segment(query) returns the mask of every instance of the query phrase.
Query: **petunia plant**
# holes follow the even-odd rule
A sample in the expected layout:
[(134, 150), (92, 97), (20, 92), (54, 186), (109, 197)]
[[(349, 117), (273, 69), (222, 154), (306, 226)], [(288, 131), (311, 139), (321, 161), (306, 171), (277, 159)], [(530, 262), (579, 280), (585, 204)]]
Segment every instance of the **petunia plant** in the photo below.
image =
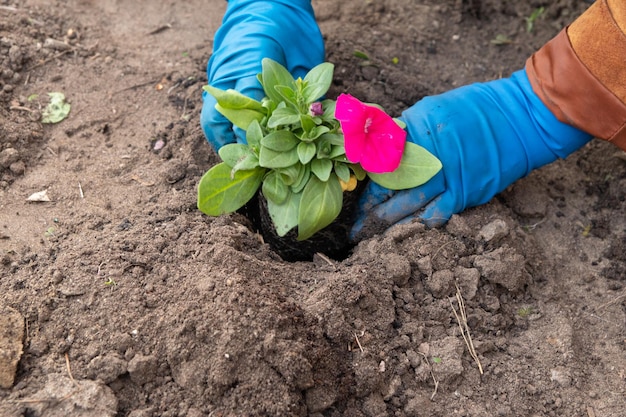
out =
[(245, 142), (228, 144), (218, 150), (222, 162), (208, 170), (200, 181), (198, 189), (198, 209), (212, 217), (238, 210), (254, 197), (259, 189), (266, 200), (269, 213), (279, 236), (284, 236), (291, 230), (297, 228), (298, 241), (307, 239), (333, 222), (341, 211), (344, 193), (355, 189), (359, 181), (370, 180), (390, 189), (397, 190), (413, 188), (426, 182), (441, 169), (441, 162), (425, 149), (407, 140), (403, 122), (390, 117), (379, 106), (363, 103), (348, 94), (341, 94), (336, 101), (322, 98), (327, 92), (332, 82), (334, 66), (326, 62), (315, 67), (303, 78), (296, 79), (279, 63), (266, 58), (262, 62), (262, 72), (257, 76), (266, 96), (261, 102), (250, 98), (234, 90), (222, 90), (206, 85), (204, 90), (215, 97), (217, 110), (236, 126), (245, 132)]

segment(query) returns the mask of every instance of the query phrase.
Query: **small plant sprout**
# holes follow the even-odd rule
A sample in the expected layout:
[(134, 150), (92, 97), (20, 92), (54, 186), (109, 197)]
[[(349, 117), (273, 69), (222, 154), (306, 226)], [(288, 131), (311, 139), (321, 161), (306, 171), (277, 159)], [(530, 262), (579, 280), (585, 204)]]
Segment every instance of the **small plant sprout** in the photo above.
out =
[(529, 307), (522, 307), (517, 310), (517, 315), (521, 318), (527, 318), (533, 314), (535, 313), (535, 311), (532, 306), (527, 306)]
[(324, 98), (332, 82), (334, 67), (331, 63), (323, 63), (315, 67), (303, 78), (294, 79), (287, 69), (275, 61), (265, 58), (262, 62), (262, 71), (257, 77), (267, 97), (258, 102), (234, 90), (223, 90), (207, 85), (203, 89), (217, 100), (216, 109), (234, 125), (245, 131), (246, 143), (227, 144), (218, 150), (222, 162), (210, 169), (202, 178), (198, 187), (198, 209), (212, 217), (239, 210), (260, 191), (267, 202), (268, 212), (280, 237), (297, 228), (298, 240), (306, 240), (333, 222), (342, 210), (343, 194), (355, 189), (359, 181), (370, 180), (390, 189), (405, 189), (415, 187), (427, 181), (441, 169), (441, 162), (425, 149), (407, 141), (403, 123), (391, 117), (377, 106), (366, 104), (347, 94), (342, 94), (337, 101)]
[(535, 23), (536, 20), (544, 14), (545, 8), (543, 7), (539, 7), (532, 12), (530, 16), (525, 18), (526, 22), (526, 30), (529, 34), (533, 31)]

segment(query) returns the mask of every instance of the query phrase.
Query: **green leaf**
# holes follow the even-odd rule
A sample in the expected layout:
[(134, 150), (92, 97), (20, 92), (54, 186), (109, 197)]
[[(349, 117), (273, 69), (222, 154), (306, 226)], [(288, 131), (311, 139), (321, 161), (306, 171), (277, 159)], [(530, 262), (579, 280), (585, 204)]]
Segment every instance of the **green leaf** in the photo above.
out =
[(262, 167), (274, 169), (279, 168), (285, 168), (297, 163), (299, 159), (297, 151), (295, 147), (291, 150), (286, 152), (284, 151), (276, 151), (266, 147), (262, 146), (260, 150), (259, 158), (259, 162)]
[(495, 38), (489, 42), (495, 45), (505, 45), (513, 43), (513, 42), (507, 35), (501, 34), (497, 34)]
[(301, 176), (301, 172), (304, 168), (302, 164), (297, 163), (288, 167), (277, 170), (280, 174), (284, 183), (289, 186), (293, 185)]
[(265, 57), (262, 61), (262, 70), (261, 77), (264, 90), (267, 96), (273, 101), (277, 103), (281, 102), (283, 98), (276, 88), (278, 86), (282, 86), (289, 89), (293, 92), (294, 85), (294, 78), (284, 66), (273, 60)]
[(231, 167), (224, 163), (220, 163), (212, 168), (204, 174), (200, 181), (198, 188), (198, 199), (197, 206), (204, 213), (211, 216), (218, 216), (227, 213), (231, 213), (237, 210), (247, 203), (254, 195), (260, 186), (266, 170), (261, 168), (245, 171), (237, 171), (231, 179)]
[(336, 102), (335, 100), (331, 100), (327, 99), (322, 101), (322, 104), (324, 112), (322, 116), (321, 116), (324, 121), (331, 122), (335, 122), (336, 120), (335, 118)]
[(223, 161), (232, 168), (231, 175), (240, 170), (250, 170), (259, 166), (259, 162), (258, 158), (250, 149), (247, 145), (239, 144), (227, 144), (220, 148), (218, 152)]
[(364, 52), (357, 50), (356, 49), (353, 53), (355, 57), (365, 60), (369, 60), (369, 56)]
[(302, 193), (302, 200), (307, 204), (300, 204), (298, 216), (298, 240), (303, 240), (307, 239), (320, 230), (332, 223), (341, 212), (343, 199), (343, 193), (338, 179), (336, 175), (332, 174), (328, 181), (321, 181), (314, 176), (310, 178)]
[(265, 110), (261, 103), (233, 89), (223, 90), (206, 84), (203, 89), (214, 97), (222, 108), (229, 109), (244, 109), (255, 110), (263, 113)]
[(327, 126), (315, 126), (308, 134), (309, 140), (314, 140), (326, 133), (330, 130)]
[(326, 62), (318, 65), (308, 72), (304, 79), (305, 88), (303, 90), (303, 97), (306, 103), (311, 103), (317, 100), (327, 92), (332, 82), (334, 67), (334, 65), (328, 62)]
[(332, 146), (329, 156), (330, 159), (345, 161), (347, 161), (347, 159), (345, 156), (345, 147), (343, 146)]
[(258, 120), (253, 120), (249, 125), (246, 131), (246, 140), (250, 148), (254, 149), (258, 149), (260, 145), (261, 140), (263, 137), (263, 133), (262, 129)]
[(290, 150), (296, 147), (300, 142), (296, 136), (291, 132), (287, 130), (280, 130), (271, 133), (261, 139), (261, 145), (269, 149), (280, 152), (285, 152)]
[(223, 162), (224, 162), (232, 168), (238, 163), (240, 159), (244, 158), (249, 152), (248, 146), (243, 144), (232, 143), (225, 145), (219, 149), (218, 153)]
[(398, 118), (393, 118), (393, 120), (400, 128), (405, 129), (406, 129), (407, 126), (405, 122)]
[(308, 182), (311, 176), (311, 169), (309, 164), (305, 165), (300, 164), (303, 168), (299, 173), (299, 175), (295, 182), (292, 184), (291, 188), (294, 193), (301, 193), (304, 188)]
[(307, 142), (302, 142), (297, 146), (297, 150), (300, 162), (303, 164), (309, 163), (316, 153), (316, 144)]
[(219, 113), (223, 115), (227, 119), (234, 125), (244, 130), (247, 130), (250, 124), (254, 121), (261, 122), (265, 116), (265, 114), (261, 112), (255, 110), (247, 109), (234, 109), (222, 107), (218, 102), (215, 106)]
[(321, 136), (321, 138), (327, 141), (332, 145), (343, 146), (344, 146), (344, 137), (342, 134), (334, 133), (326, 133)]
[(400, 165), (397, 169), (392, 172), (383, 174), (379, 174), (367, 173), (371, 180), (384, 187), (395, 190), (410, 189), (425, 183), (438, 173), (442, 166), (441, 162), (437, 158), (424, 148), (411, 142), (407, 142), (404, 151)]
[(317, 126), (312, 116), (308, 115), (300, 114), (300, 119), (301, 125), (307, 136), (308, 136), (311, 131)]
[(289, 188), (284, 182), (280, 174), (275, 171), (272, 171), (264, 178), (262, 186), (262, 192), (264, 196), (267, 200), (270, 200), (276, 204), (281, 204), (285, 201), (287, 197), (289, 192)]
[(335, 162), (334, 166), (336, 175), (344, 182), (346, 183), (349, 181), (350, 177), (350, 169), (346, 164), (342, 163)]
[(47, 124), (51, 124), (60, 122), (68, 117), (71, 108), (70, 104), (65, 101), (65, 97), (63, 93), (57, 92), (48, 93), (50, 99), (49, 103), (43, 111), (42, 116), (41, 122)]
[(367, 175), (367, 172), (362, 168), (360, 164), (350, 164), (350, 169), (352, 170), (356, 177), (358, 181), (360, 181), (364, 180)]
[(246, 130), (253, 120), (261, 121), (266, 115), (267, 110), (262, 106), (261, 102), (248, 97), (233, 89), (224, 90), (208, 85), (202, 88), (214, 97), (217, 101), (215, 108), (232, 123), (236, 126)]
[(333, 146), (330, 142), (326, 137), (326, 135), (322, 135), (316, 142), (317, 146), (317, 159), (324, 159), (329, 158), (333, 150)]
[(311, 171), (322, 181), (328, 181), (330, 175), (332, 171), (333, 165), (332, 161), (329, 159), (316, 159), (311, 162)]
[[(272, 113), (277, 107), (279, 103), (276, 102), (270, 99), (266, 96), (261, 100), (262, 105), (266, 110), (267, 108), (267, 114), (271, 116)], [(281, 101), (280, 103), (285, 103)]]
[(267, 123), (268, 128), (272, 129), (282, 125), (287, 125), (296, 124), (300, 122), (300, 113), (295, 109), (291, 107), (284, 107), (275, 109), (270, 117)]
[(274, 203), (270, 200), (267, 201), (268, 205), (268, 211), (273, 222), (277, 233), (280, 237), (284, 236), (292, 229), (298, 225), (298, 216), (302, 194), (290, 192), (285, 202), (279, 205)]
[(282, 85), (278, 85), (274, 87), (274, 88), (280, 97), (279, 101), (285, 101), (293, 106), (297, 108), (298, 104), (297, 96), (295, 90), (290, 87)]

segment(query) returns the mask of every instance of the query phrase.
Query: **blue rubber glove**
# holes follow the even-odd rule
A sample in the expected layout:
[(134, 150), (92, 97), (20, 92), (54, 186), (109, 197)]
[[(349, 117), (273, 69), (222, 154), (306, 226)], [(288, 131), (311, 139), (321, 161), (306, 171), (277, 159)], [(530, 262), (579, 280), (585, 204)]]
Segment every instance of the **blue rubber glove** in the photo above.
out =
[(465, 86), (440, 95), (425, 98), (404, 112), (401, 118), (407, 125), (408, 135), (407, 139), (426, 148), (441, 160), (443, 169), (427, 183), (413, 189), (394, 192), (370, 182), (361, 198), (352, 236), (356, 241), (364, 236), (360, 233), (365, 225), (381, 230), (391, 225), (417, 218), (431, 228), (447, 222), (452, 215), (465, 209), (486, 203), (511, 184), (534, 170), (559, 158), (564, 158), (587, 143), (592, 136), (558, 120), (534, 93), (525, 71), (516, 71), (510, 78)]
[[(213, 53), (208, 63), (207, 72), (209, 84), (220, 89), (234, 89), (254, 99), (261, 100), (265, 95), (257, 79), (257, 74), (261, 72), (261, 62), (263, 58), (271, 58), (286, 67), (294, 77), (303, 77), (313, 67), (324, 61), (324, 46), (322, 36), (316, 21), (310, 0), (230, 0), (220, 28), (215, 34)], [(203, 92), (203, 106), (201, 114), (201, 125), (207, 139), (217, 152), (222, 145), (245, 140), (245, 133), (237, 129), (214, 108), (216, 101), (210, 94)]]

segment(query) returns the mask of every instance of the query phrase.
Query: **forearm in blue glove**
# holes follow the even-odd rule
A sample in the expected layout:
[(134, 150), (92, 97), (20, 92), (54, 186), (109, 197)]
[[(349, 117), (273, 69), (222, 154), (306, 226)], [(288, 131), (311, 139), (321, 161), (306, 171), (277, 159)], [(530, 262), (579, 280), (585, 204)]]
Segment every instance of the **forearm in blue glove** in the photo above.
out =
[(352, 234), (355, 240), (364, 237), (361, 232), (365, 225), (389, 225), (416, 218), (430, 226), (441, 226), (454, 214), (468, 208), (486, 203), (509, 185), (538, 168), (559, 158), (564, 158), (588, 142), (592, 136), (558, 120), (534, 93), (525, 71), (521, 69), (509, 78), (462, 87), (440, 95), (425, 98), (404, 112), (401, 119), (407, 124), (408, 140), (424, 147), (440, 159), (443, 169), (425, 185), (395, 193), (370, 182), (361, 198), (358, 216)]
[[(208, 63), (207, 72), (209, 84), (220, 89), (234, 89), (248, 96), (260, 100), (265, 96), (256, 77), (261, 71), (261, 62), (263, 58), (271, 58), (286, 67), (294, 77), (303, 76), (312, 68), (324, 61), (324, 49), (323, 40), (309, 0), (230, 0), (221, 26), (215, 34), (213, 53)], [(215, 108), (216, 100), (204, 91), (201, 125), (208, 141), (216, 150), (228, 143), (245, 140), (244, 133), (234, 128)]]

